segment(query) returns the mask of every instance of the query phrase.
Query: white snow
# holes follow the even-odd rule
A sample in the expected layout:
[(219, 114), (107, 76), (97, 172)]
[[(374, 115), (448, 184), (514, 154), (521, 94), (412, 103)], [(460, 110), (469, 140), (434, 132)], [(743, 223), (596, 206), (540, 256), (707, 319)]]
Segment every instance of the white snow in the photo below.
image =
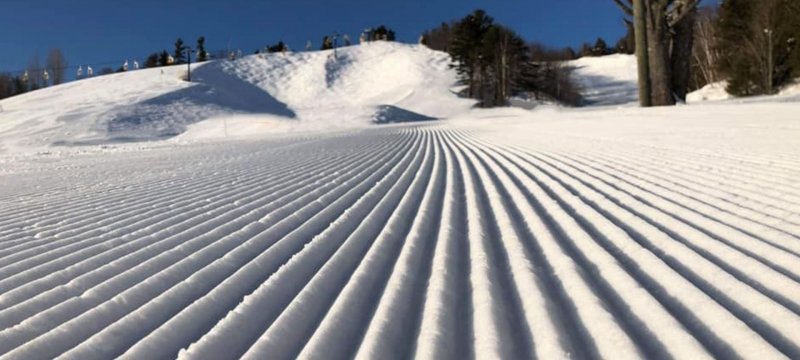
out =
[(567, 65), (574, 68), (574, 77), (581, 88), (585, 99), (589, 105), (600, 106), (634, 104), (638, 99), (636, 62), (635, 55), (615, 54), (601, 57), (585, 57), (568, 62)]
[(712, 101), (727, 100), (734, 97), (726, 92), (725, 88), (727, 87), (727, 82), (719, 82), (708, 84), (702, 88), (688, 94), (687, 97), (687, 103), (697, 103), (707, 101)]
[(408, 112), (416, 117), (446, 118), (468, 110), (474, 102), (457, 97), (451, 90), (456, 75), (449, 69), (450, 57), (422, 46), (377, 42), (362, 46), (354, 46), (332, 51), (253, 55), (234, 61), (216, 61), (193, 66), (192, 83), (182, 82), (188, 68), (184, 65), (134, 71), (78, 81), (3, 100), (0, 115), (0, 152), (35, 151), (54, 146), (103, 144), (162, 139), (180, 134), (183, 141), (211, 138), (254, 136), (290, 131), (326, 130), (367, 126), (389, 106), (397, 110), (388, 113), (397, 118), (381, 120), (385, 122), (403, 122)]
[[(712, 101), (678, 107), (639, 109), (636, 104), (631, 57), (617, 56), (577, 60), (578, 74), (594, 104), (607, 106), (573, 109), (552, 106), (477, 110), (451, 93), (455, 77), (444, 55), (416, 46), (375, 43), (331, 52), (252, 56), (233, 62), (214, 62), (195, 67), (197, 84), (178, 80), (185, 67), (135, 71), (66, 84), (2, 101), (0, 127), (0, 359), (309, 358), (680, 358), (800, 358), (800, 147), (800, 100), (790, 87), (781, 96)], [(410, 123), (378, 125), (373, 121)]]

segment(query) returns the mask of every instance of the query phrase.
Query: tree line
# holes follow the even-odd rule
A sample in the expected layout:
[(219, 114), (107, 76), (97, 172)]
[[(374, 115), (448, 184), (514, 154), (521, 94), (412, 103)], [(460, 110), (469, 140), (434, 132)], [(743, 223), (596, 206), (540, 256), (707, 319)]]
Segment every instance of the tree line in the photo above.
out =
[(542, 46), (530, 45), (518, 34), (510, 28), (498, 23), (483, 10), (477, 10), (462, 19), (441, 25), (424, 33), (420, 41), (431, 49), (448, 52), (452, 56), (455, 68), (464, 86), (463, 95), (477, 100), (480, 107), (507, 106), (511, 97), (533, 97), (539, 99), (555, 100), (565, 104), (578, 105), (582, 102), (577, 86), (571, 81), (570, 69), (553, 60), (566, 60), (578, 56), (571, 50), (554, 51)]
[(58, 85), (65, 81), (65, 74), (69, 67), (62, 49), (54, 48), (49, 51), (43, 62), (38, 56), (32, 57), (28, 64), (27, 69), (24, 73), (16, 74), (0, 73), (0, 99), (17, 95), (32, 91), (52, 85)]

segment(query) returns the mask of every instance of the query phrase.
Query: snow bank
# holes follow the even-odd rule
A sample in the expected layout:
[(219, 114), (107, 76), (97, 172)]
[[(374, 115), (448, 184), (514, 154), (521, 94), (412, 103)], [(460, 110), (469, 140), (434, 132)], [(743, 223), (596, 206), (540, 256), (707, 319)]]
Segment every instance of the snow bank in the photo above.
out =
[(727, 93), (725, 89), (727, 86), (727, 82), (718, 82), (716, 83), (708, 84), (702, 88), (688, 94), (687, 97), (687, 103), (694, 103), (706, 101), (715, 101), (731, 99), (733, 96)]

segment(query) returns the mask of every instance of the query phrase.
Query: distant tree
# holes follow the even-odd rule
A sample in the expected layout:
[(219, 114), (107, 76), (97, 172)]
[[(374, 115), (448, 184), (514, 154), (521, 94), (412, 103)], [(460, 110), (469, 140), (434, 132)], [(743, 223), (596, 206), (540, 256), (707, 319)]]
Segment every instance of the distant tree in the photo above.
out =
[(575, 50), (570, 47), (568, 47), (563, 50), (563, 59), (566, 60), (574, 60), (578, 58), (578, 56)]
[(17, 76), (13, 78), (13, 83), (14, 95), (19, 95), (25, 93), (29, 91), (29, 85), (26, 79), (23, 78), (23, 76)]
[(27, 70), (27, 75), (28, 90), (33, 91), (47, 86), (48, 81), (44, 79), (43, 75), (45, 68), (41, 64), (39, 56), (34, 56), (29, 60)]
[(329, 36), (324, 36), (322, 43), (321, 50), (329, 50), (334, 48), (333, 39)]
[(169, 53), (165, 50), (163, 50), (159, 55), (158, 61), (159, 65), (160, 66), (164, 66), (171, 65), (170, 61), (170, 57)]
[(448, 52), (453, 32), (453, 24), (443, 23), (441, 25), (433, 29), (425, 31), (422, 36), (423, 38), (422, 44), (431, 49), (446, 52)]
[(180, 38), (178, 38), (175, 43), (174, 46), (173, 58), (175, 64), (182, 64), (186, 63), (185, 52), (187, 48), (184, 43), (184, 41)]
[(14, 95), (14, 80), (12, 76), (8, 74), (2, 73), (0, 76), (0, 99), (6, 98), (10, 97)]
[(288, 50), (288, 48), (284, 42), (280, 40), (277, 44), (270, 46), (268, 46), (267, 51), (267, 52), (272, 53), (284, 52)]
[(204, 62), (208, 60), (208, 53), (205, 48), (205, 37), (200, 36), (202, 37), (198, 37), (196, 50), (197, 52), (197, 62)]
[(580, 53), (580, 57), (587, 57), (594, 56), (594, 47), (588, 43), (583, 43), (581, 47)]
[(371, 37), (373, 41), (377, 40), (384, 41), (395, 41), (396, 36), (394, 31), (386, 27), (384, 24), (373, 30)]
[[(101, 69), (100, 75), (107, 75), (112, 74), (115, 72), (113, 68), (109, 67), (105, 67)], [(121, 71), (121, 68), (120, 69)]]
[(605, 40), (601, 38), (598, 38), (595, 43), (594, 47), (592, 49), (592, 55), (595, 56), (602, 56), (607, 55), (611, 53)]
[(47, 57), (46, 61), (47, 65), (46, 68), (50, 74), (53, 85), (57, 85), (63, 83), (65, 79), (65, 75), (68, 65), (63, 53), (60, 49), (54, 48), (49, 51)]
[(571, 48), (557, 49), (551, 48), (540, 43), (535, 42), (528, 44), (530, 60), (539, 62), (544, 61), (562, 61), (573, 60), (577, 57)]
[(154, 68), (159, 66), (159, 54), (157, 53), (151, 53), (147, 58), (144, 64), (145, 69), (146, 68)]
[(635, 38), (632, 25), (629, 21), (625, 21), (625, 25), (627, 30), (625, 35), (619, 38), (615, 45), (614, 50), (616, 53), (625, 54), (635, 54)]

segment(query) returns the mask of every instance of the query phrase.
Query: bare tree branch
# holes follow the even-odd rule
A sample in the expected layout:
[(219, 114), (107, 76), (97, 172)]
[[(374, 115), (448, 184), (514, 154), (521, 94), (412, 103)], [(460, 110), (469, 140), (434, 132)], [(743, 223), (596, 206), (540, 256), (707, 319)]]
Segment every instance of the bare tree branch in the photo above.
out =
[(627, 16), (631, 17), (633, 16), (633, 12), (631, 0), (627, 0), (628, 5), (627, 3), (626, 5), (622, 0), (613, 0), (617, 5)]
[(671, 29), (673, 27), (696, 9), (700, 1), (701, 0), (683, 0), (680, 4), (673, 7), (670, 11), (668, 16), (669, 20), (669, 25)]

